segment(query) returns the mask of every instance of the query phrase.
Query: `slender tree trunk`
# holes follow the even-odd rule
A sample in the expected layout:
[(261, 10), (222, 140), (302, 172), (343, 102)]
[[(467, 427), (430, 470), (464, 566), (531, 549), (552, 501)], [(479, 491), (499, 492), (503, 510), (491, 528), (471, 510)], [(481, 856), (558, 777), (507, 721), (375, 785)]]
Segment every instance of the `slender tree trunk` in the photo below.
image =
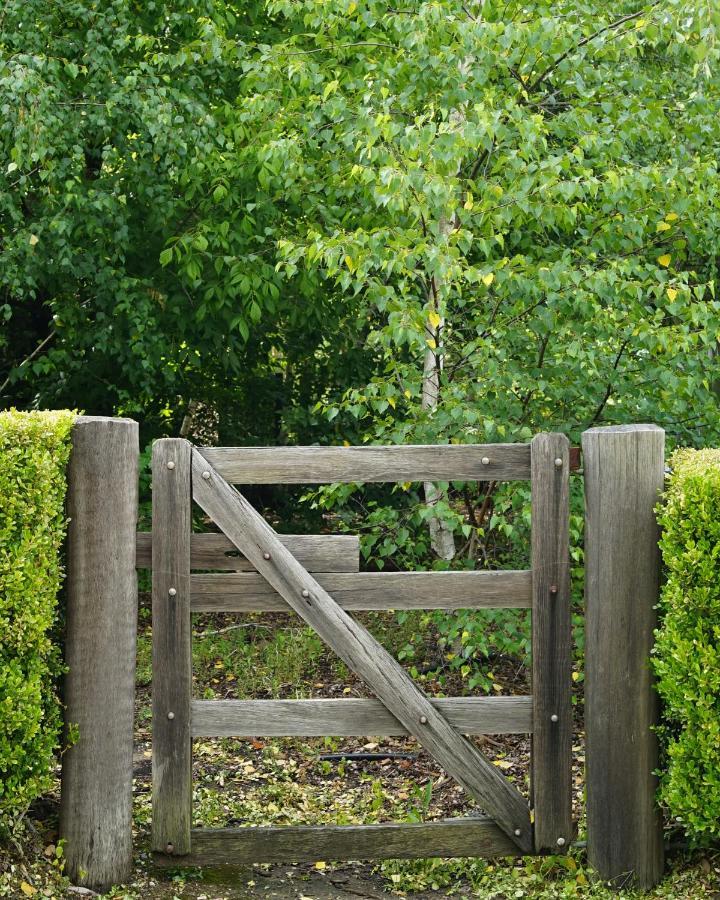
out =
[[(439, 405), (441, 393), (441, 379), (443, 363), (442, 349), (445, 320), (441, 317), (436, 326), (426, 323), (427, 339), (436, 346), (426, 346), (424, 360), (422, 390), (422, 410), (434, 411)], [(452, 560), (456, 552), (454, 536), (452, 531), (440, 516), (432, 515), (428, 522), (432, 549), (440, 559)], [(424, 492), (426, 505), (431, 509), (435, 508), (440, 502), (446, 499), (446, 495), (433, 482), (424, 482)], [(442, 217), (439, 224), (440, 235), (446, 239), (455, 225), (450, 219)], [(438, 285), (433, 278), (429, 291), (429, 299), (439, 315), (438, 306)]]

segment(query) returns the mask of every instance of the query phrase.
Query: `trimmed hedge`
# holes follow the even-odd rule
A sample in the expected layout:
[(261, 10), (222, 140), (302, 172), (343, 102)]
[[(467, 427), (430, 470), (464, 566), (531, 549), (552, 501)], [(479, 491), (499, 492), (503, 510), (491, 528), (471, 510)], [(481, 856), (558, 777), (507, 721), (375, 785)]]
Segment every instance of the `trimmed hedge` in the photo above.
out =
[(661, 732), (666, 759), (661, 779), (661, 800), (673, 817), (681, 820), (689, 837), (698, 844), (720, 837), (720, 450), (683, 450), (675, 453), (670, 462), (672, 473), (660, 512), (662, 533), (661, 547), (667, 572), (667, 581), (661, 596), (661, 626), (657, 633), (654, 663), (659, 692), (664, 702), (664, 725)]
[(74, 412), (19, 412), (12, 410), (0, 413), (0, 632), (3, 638), (0, 647), (0, 829), (6, 829), (34, 798), (47, 790), (59, 740), (62, 716), (55, 688), (62, 665), (60, 649), (53, 641), (53, 629), (57, 620), (57, 597), (62, 575), (61, 551), (66, 529), (65, 503), (67, 466)]

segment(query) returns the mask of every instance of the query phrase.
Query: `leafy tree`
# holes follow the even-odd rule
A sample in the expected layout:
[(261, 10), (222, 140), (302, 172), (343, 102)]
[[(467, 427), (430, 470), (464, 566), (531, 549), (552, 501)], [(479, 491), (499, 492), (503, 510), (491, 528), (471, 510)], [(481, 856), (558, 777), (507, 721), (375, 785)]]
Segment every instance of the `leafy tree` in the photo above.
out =
[[(0, 340), (0, 395), (5, 403), (21, 406), (77, 405), (91, 412), (126, 412), (140, 417), (148, 434), (178, 429), (191, 397), (233, 409), (224, 420), (241, 431), (233, 438), (281, 440), (280, 409), (311, 405), (316, 397), (306, 382), (325, 379), (315, 363), (299, 366), (288, 386), (278, 375), (285, 336), (306, 347), (304, 324), (288, 310), (278, 313), (279, 281), (263, 220), (244, 212), (228, 221), (221, 212), (227, 184), (206, 169), (207, 158), (218, 160), (234, 147), (225, 114), (239, 96), (243, 47), (260, 31), (268, 39), (274, 28), (260, 3), (247, 2), (240, 7), (204, 0), (197, 4), (83, 0), (53, 4), (9, 0), (0, 16), (0, 144), (3, 161), (0, 173), (0, 316), (4, 324)], [(210, 233), (225, 243), (213, 245), (215, 270), (223, 275), (224, 293), (220, 298), (204, 284), (199, 258), (207, 257)], [(255, 192), (254, 173), (234, 173), (235, 200)], [(216, 207), (212, 227), (199, 220), (196, 210), (207, 202)], [(167, 265), (172, 253), (185, 253), (182, 266)], [(257, 416), (258, 396), (267, 415)]]
[[(287, 36), (248, 49), (241, 99), (233, 113), (238, 162), (261, 186), (252, 210), (270, 221), (287, 285), (324, 278), (328, 304), (345, 309), (371, 366), (371, 377), (326, 389), (315, 410), (330, 422), (326, 441), (419, 442), (526, 440), (538, 429), (562, 429), (576, 440), (584, 428), (603, 422), (656, 420), (678, 441), (706, 442), (718, 438), (716, 385), (712, 370), (720, 321), (714, 286), (718, 230), (717, 147), (718, 139), (717, 12), (684, 4), (562, 2), (415, 2), (393, 7), (371, 0), (330, 4), (316, 0), (277, 0), (268, 4)], [(367, 528), (365, 548), (378, 564), (429, 564), (433, 558), (423, 533), (427, 524), (435, 556), (462, 566), (516, 557), (527, 529), (526, 495), (520, 490), (438, 486), (406, 487), (392, 510), (386, 495), (333, 488), (310, 495), (320, 504), (343, 512), (351, 528)], [(449, 643), (468, 633), (468, 653), (478, 646), (478, 631), (457, 618)], [(345, 350), (344, 335), (333, 335), (330, 353)], [(493, 556), (491, 532), (501, 537), (500, 556)]]

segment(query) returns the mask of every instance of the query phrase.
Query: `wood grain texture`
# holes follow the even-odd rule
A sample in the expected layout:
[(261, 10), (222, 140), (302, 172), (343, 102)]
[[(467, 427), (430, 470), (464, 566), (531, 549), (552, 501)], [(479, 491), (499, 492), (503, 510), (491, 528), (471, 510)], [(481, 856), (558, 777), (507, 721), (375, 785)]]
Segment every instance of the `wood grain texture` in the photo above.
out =
[(303, 484), (349, 482), (395, 482), (521, 480), (530, 478), (530, 448), (528, 444), (494, 444), (490, 445), (429, 445), (330, 447), (272, 447), (202, 448), (197, 452), (227, 481), (238, 484), (294, 483)]
[(535, 852), (563, 852), (568, 850), (573, 836), (571, 780), (573, 723), (571, 700), (572, 657), (569, 564), (569, 442), (563, 434), (539, 434), (532, 440), (532, 550), (533, 593), (532, 632), (532, 676), (533, 686), (532, 793), (534, 813)]
[[(184, 866), (247, 865), (257, 862), (295, 863), (328, 860), (445, 857), (498, 857), (519, 855), (518, 848), (491, 819), (466, 817), (435, 822), (369, 825), (253, 827), (210, 829), (194, 829), (192, 833), (193, 852), (182, 861)], [(177, 859), (159, 854), (154, 857), (155, 864), (160, 866), (177, 865)]]
[(65, 870), (74, 883), (102, 891), (129, 878), (132, 865), (132, 770), (137, 608), (137, 584), (134, 563), (134, 535), (137, 525), (139, 443), (137, 423), (131, 420), (81, 416), (75, 420), (68, 474), (67, 512), (70, 520), (67, 542), (65, 661), (69, 668), (64, 684), (65, 720), (78, 726), (79, 738), (62, 756), (60, 835), (64, 841)]
[[(531, 570), (520, 571), (448, 572), (397, 572), (341, 574), (316, 574), (317, 580), (342, 608), (348, 610), (515, 608), (528, 608), (531, 604)], [(289, 606), (279, 593), (259, 574), (200, 574), (191, 576), (192, 611), (218, 612), (287, 611)]]
[[(349, 698), (343, 699), (219, 701), (193, 701), (191, 706), (192, 718), (192, 733), (194, 737), (234, 737), (333, 736), (384, 736), (407, 735), (407, 731), (379, 700)], [(532, 729), (532, 698), (524, 696), (511, 697), (481, 697), (432, 699), (431, 704), (462, 734), (530, 733)]]
[(388, 709), (454, 779), (470, 793), (480, 805), (524, 851), (532, 848), (532, 833), (528, 807), (520, 792), (488, 762), (469, 739), (459, 734), (420, 691), (395, 659), (358, 623), (340, 608), (314, 577), (300, 565), (278, 539), (274, 531), (243, 497), (224, 480), (199, 453), (193, 452), (193, 494), (196, 501), (291, 606), (369, 687)]
[(582, 438), (585, 475), (586, 524), (586, 671), (585, 694), (588, 852), (590, 860), (605, 880), (634, 884), (648, 890), (661, 880), (664, 866), (661, 814), (655, 800), (657, 784), (653, 771), (659, 766), (657, 739), (652, 729), (658, 722), (658, 706), (649, 662), (656, 620), (660, 570), (659, 535), (654, 510), (664, 486), (664, 431), (653, 424), (591, 429)]
[[(359, 568), (359, 538), (355, 535), (279, 535), (279, 539), (310, 572), (357, 572)], [(220, 533), (194, 533), (191, 537), (191, 570), (217, 570), (229, 572), (254, 571), (249, 562), (243, 557), (226, 536)], [(152, 532), (138, 532), (136, 546), (136, 568), (152, 568)]]
[(191, 445), (182, 439), (162, 439), (154, 443), (152, 465), (152, 524), (154, 538), (152, 548), (152, 666), (153, 670), (152, 691), (152, 849), (182, 855), (190, 852), (190, 837), (192, 792), (190, 710), (192, 674), (190, 591), (191, 477)]

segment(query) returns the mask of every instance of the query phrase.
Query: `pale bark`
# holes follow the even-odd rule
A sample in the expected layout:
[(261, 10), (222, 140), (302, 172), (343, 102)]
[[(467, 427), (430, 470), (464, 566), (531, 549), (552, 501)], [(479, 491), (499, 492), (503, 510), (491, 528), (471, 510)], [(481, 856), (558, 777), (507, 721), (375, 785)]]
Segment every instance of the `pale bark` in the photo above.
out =
[[(426, 323), (426, 334), (435, 347), (427, 346), (424, 357), (422, 391), (422, 410), (434, 411), (438, 407), (441, 397), (441, 381), (443, 362), (443, 333), (445, 326), (445, 320), (442, 316), (436, 327)], [(428, 521), (432, 549), (441, 559), (452, 560), (456, 552), (454, 533), (438, 515), (432, 515)], [(445, 499), (445, 493), (440, 491), (435, 483), (425, 482), (424, 487), (425, 502), (428, 508), (432, 509)], [(457, 226), (455, 217), (441, 216), (438, 227), (440, 241), (446, 241)], [(432, 278), (428, 293), (428, 299), (439, 315), (438, 303), (442, 285)], [(465, 119), (464, 109), (456, 109), (451, 113), (450, 120), (453, 124), (460, 125)], [(465, 77), (469, 68), (469, 59), (460, 66), (460, 76)]]
[[(445, 321), (442, 317), (436, 327), (426, 323), (426, 332), (428, 339), (435, 344), (435, 349), (427, 345), (424, 358), (422, 390), (422, 409), (432, 411), (437, 409), (440, 400), (441, 388), (441, 376), (443, 363), (442, 348)], [(440, 559), (452, 560), (456, 552), (454, 536), (452, 531), (440, 516), (432, 515), (428, 521), (432, 549)], [(426, 505), (432, 509), (445, 499), (445, 495), (433, 482), (424, 482), (424, 492)], [(455, 225), (444, 216), (440, 221), (439, 227), (441, 236), (446, 239)], [(437, 284), (433, 281), (430, 288), (430, 300), (436, 302), (438, 297)]]

